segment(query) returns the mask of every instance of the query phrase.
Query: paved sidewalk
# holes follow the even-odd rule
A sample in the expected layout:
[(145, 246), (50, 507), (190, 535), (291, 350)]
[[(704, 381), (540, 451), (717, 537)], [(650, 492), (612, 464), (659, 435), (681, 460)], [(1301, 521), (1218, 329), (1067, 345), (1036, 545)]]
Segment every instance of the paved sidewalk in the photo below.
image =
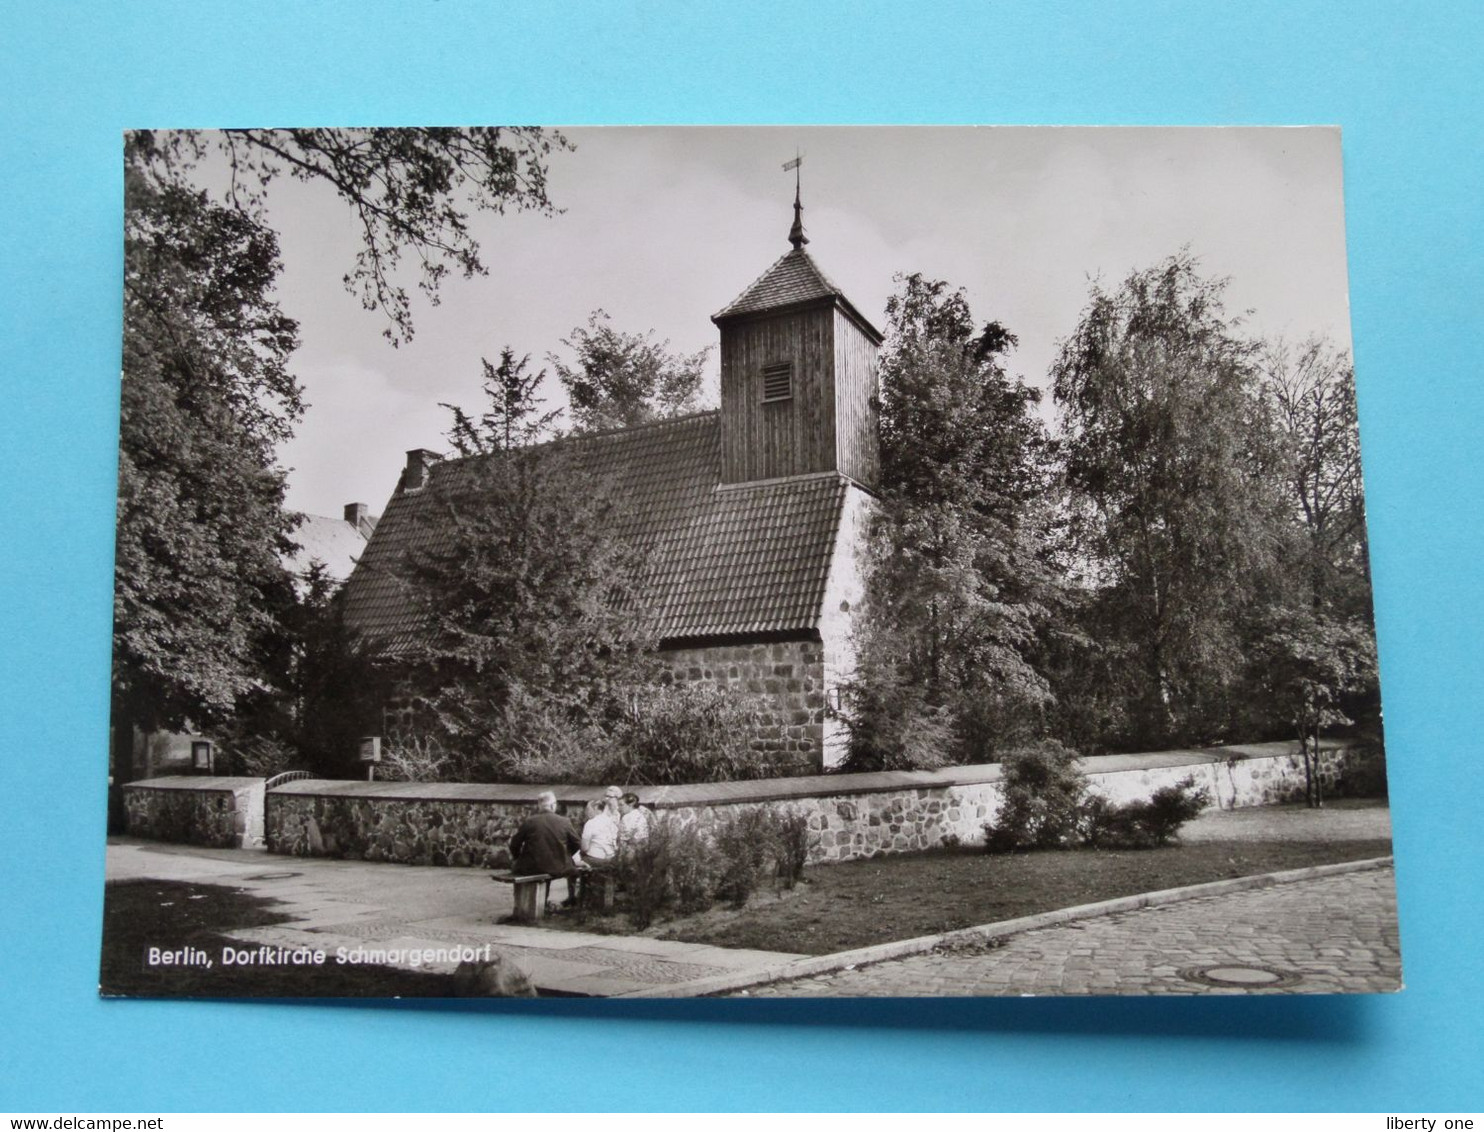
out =
[[(286, 923), (226, 933), (246, 943), (323, 948), (370, 946), (417, 949), (489, 943), (526, 972), (540, 990), (558, 995), (613, 996), (737, 972), (760, 970), (803, 956), (784, 953), (731, 949), (630, 936), (599, 935), (498, 923), (513, 910), (510, 886), (491, 883), (487, 869), (437, 868), (270, 855), (262, 850), (218, 850), (124, 838), (109, 838), (106, 871), (108, 881), (150, 879), (228, 885), (277, 902), (273, 910), (291, 917)], [(422, 970), (452, 970), (448, 964), (424, 966)]]
[[(1096, 995), (1151, 995), (1390, 992), (1402, 988), (1393, 868), (1384, 867), (1200, 898), (1036, 930), (1007, 938), (999, 947), (934, 952), (735, 992), (734, 997), (830, 997)], [(1283, 980), (1264, 984), (1221, 981), (1255, 978), (1252, 968), (1284, 976)], [(1211, 972), (1217, 979), (1205, 981), (1199, 972)]]
[[(1233, 993), (1391, 991), (1401, 986), (1393, 873), (1389, 868), (1310, 879), (1024, 931), (996, 947), (931, 952), (812, 977), (760, 984), (803, 955), (707, 946), (633, 936), (600, 935), (498, 923), (512, 911), (512, 892), (479, 868), (425, 867), (271, 855), (262, 850), (220, 850), (114, 837), (108, 844), (108, 881), (144, 878), (229, 885), (272, 900), (289, 922), (228, 933), (246, 943), (325, 948), (368, 946), (409, 949), (492, 944), (549, 993), (592, 996), (702, 995), (760, 980), (745, 996), (885, 996)], [(1318, 812), (1291, 807), (1211, 812), (1186, 826), (1185, 840), (1386, 838), (1390, 814), (1383, 806), (1338, 807)], [(1189, 978), (1194, 970), (1221, 964), (1272, 968), (1292, 977), (1274, 985), (1220, 986)]]

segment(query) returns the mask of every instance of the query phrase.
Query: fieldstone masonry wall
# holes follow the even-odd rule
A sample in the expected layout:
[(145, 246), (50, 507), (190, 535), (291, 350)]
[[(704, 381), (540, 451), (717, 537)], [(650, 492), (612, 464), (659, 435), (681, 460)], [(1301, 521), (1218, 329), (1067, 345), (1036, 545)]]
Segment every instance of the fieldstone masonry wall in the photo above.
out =
[(220, 848), (255, 847), (264, 844), (264, 779), (248, 777), (167, 776), (124, 785), (123, 794), (127, 832), (132, 836)]
[[(814, 837), (809, 860), (816, 863), (923, 850), (951, 842), (974, 843), (1001, 800), (999, 765), (990, 764), (933, 771), (813, 776), (756, 781), (637, 789), (642, 801), (656, 811), (707, 824), (731, 811), (766, 806), (804, 812)], [(536, 786), (338, 782), (307, 780), (285, 784), (267, 796), (266, 827), (268, 846), (273, 852), (424, 864), (500, 867), (508, 863), (506, 844), (541, 788)], [(1092, 786), (1117, 802), (1146, 798), (1157, 789), (1190, 776), (1210, 790), (1214, 806), (1233, 808), (1302, 798), (1304, 778), (1296, 743), (1271, 744), (1105, 757), (1084, 763)], [(554, 787), (563, 811), (576, 818), (584, 801), (600, 793), (600, 787)], [(1324, 754), (1325, 775), (1333, 782), (1350, 754), (1343, 746), (1331, 745)]]
[[(525, 816), (531, 812), (535, 797), (518, 801), (486, 796), (479, 788), (444, 783), (445, 788), (471, 791), (470, 796), (434, 796), (438, 784), (425, 784), (371, 796), (355, 796), (342, 790), (326, 791), (324, 782), (293, 783), (270, 794), (265, 816), (269, 847), (275, 852), (299, 856), (323, 856), (421, 865), (503, 867), (509, 864), (508, 842)], [(292, 786), (317, 786), (316, 794), (293, 790)]]
[[(1303, 800), (1305, 785), (1303, 763), (1296, 742), (1230, 746), (1199, 751), (1176, 751), (1145, 755), (1108, 756), (1083, 762), (1091, 786), (1117, 803), (1146, 799), (1156, 790), (1193, 776), (1197, 785), (1207, 787), (1216, 806), (1230, 808)], [(1325, 793), (1333, 793), (1352, 756), (1350, 748), (1332, 742), (1322, 750), (1320, 777)]]
[(824, 647), (819, 641), (794, 641), (765, 644), (668, 649), (657, 654), (663, 669), (661, 679), (681, 683), (704, 683), (746, 694), (756, 706), (762, 719), (753, 746), (771, 758), (780, 774), (822, 768), (825, 718), (824, 685)]
[(811, 833), (810, 863), (835, 862), (873, 856), (920, 851), (947, 844), (965, 843), (982, 839), (982, 824), (991, 817), (1000, 800), (998, 782), (966, 782), (949, 787), (884, 790), (872, 793), (837, 793), (751, 803), (723, 802), (705, 805), (671, 806), (656, 801), (654, 809), (708, 825), (730, 811), (765, 806), (805, 813)]

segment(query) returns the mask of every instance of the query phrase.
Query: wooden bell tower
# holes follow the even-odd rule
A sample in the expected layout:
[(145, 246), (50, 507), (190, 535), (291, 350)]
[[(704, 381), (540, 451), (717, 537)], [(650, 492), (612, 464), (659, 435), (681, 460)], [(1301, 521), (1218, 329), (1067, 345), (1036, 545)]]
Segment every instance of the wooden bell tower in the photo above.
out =
[(789, 239), (792, 248), (713, 319), (720, 331), (722, 483), (731, 484), (837, 471), (868, 488), (876, 488), (879, 470), (877, 427), (877, 353), (883, 336), (826, 276), (807, 252), (798, 182)]

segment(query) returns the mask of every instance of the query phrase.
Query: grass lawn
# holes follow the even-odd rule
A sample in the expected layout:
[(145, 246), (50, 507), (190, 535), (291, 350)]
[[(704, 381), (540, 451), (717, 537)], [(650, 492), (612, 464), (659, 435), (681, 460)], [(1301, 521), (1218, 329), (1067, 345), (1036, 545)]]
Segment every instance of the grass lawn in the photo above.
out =
[[(658, 923), (643, 934), (728, 947), (821, 954), (936, 933), (1124, 896), (1235, 877), (1390, 854), (1389, 840), (1313, 841), (1283, 840), (1211, 840), (1148, 850), (1082, 850), (995, 855), (969, 848), (817, 866), (806, 871), (805, 882), (791, 892), (762, 894), (743, 910), (714, 909), (700, 915)], [(627, 932), (623, 917), (563, 915), (547, 922), (554, 927), (590, 931)]]
[[(231, 887), (151, 880), (112, 883), (106, 886), (99, 990), (106, 995), (173, 997), (450, 997), (451, 976), (370, 965), (336, 965), (332, 959), (323, 966), (224, 966), (219, 958), (222, 946), (250, 946), (224, 937), (223, 931), (281, 923), (287, 918), (272, 911), (273, 902)], [(146, 958), (149, 947), (174, 950), (189, 946), (202, 949), (216, 964), (212, 967), (147, 965)]]

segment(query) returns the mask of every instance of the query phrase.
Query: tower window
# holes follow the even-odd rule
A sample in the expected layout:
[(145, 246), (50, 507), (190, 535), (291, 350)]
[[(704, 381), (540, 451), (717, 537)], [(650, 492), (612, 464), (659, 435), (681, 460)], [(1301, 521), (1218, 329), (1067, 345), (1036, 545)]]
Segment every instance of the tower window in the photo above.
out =
[(792, 393), (792, 362), (783, 362), (763, 366), (763, 392), (762, 399), (764, 403), (791, 399)]

